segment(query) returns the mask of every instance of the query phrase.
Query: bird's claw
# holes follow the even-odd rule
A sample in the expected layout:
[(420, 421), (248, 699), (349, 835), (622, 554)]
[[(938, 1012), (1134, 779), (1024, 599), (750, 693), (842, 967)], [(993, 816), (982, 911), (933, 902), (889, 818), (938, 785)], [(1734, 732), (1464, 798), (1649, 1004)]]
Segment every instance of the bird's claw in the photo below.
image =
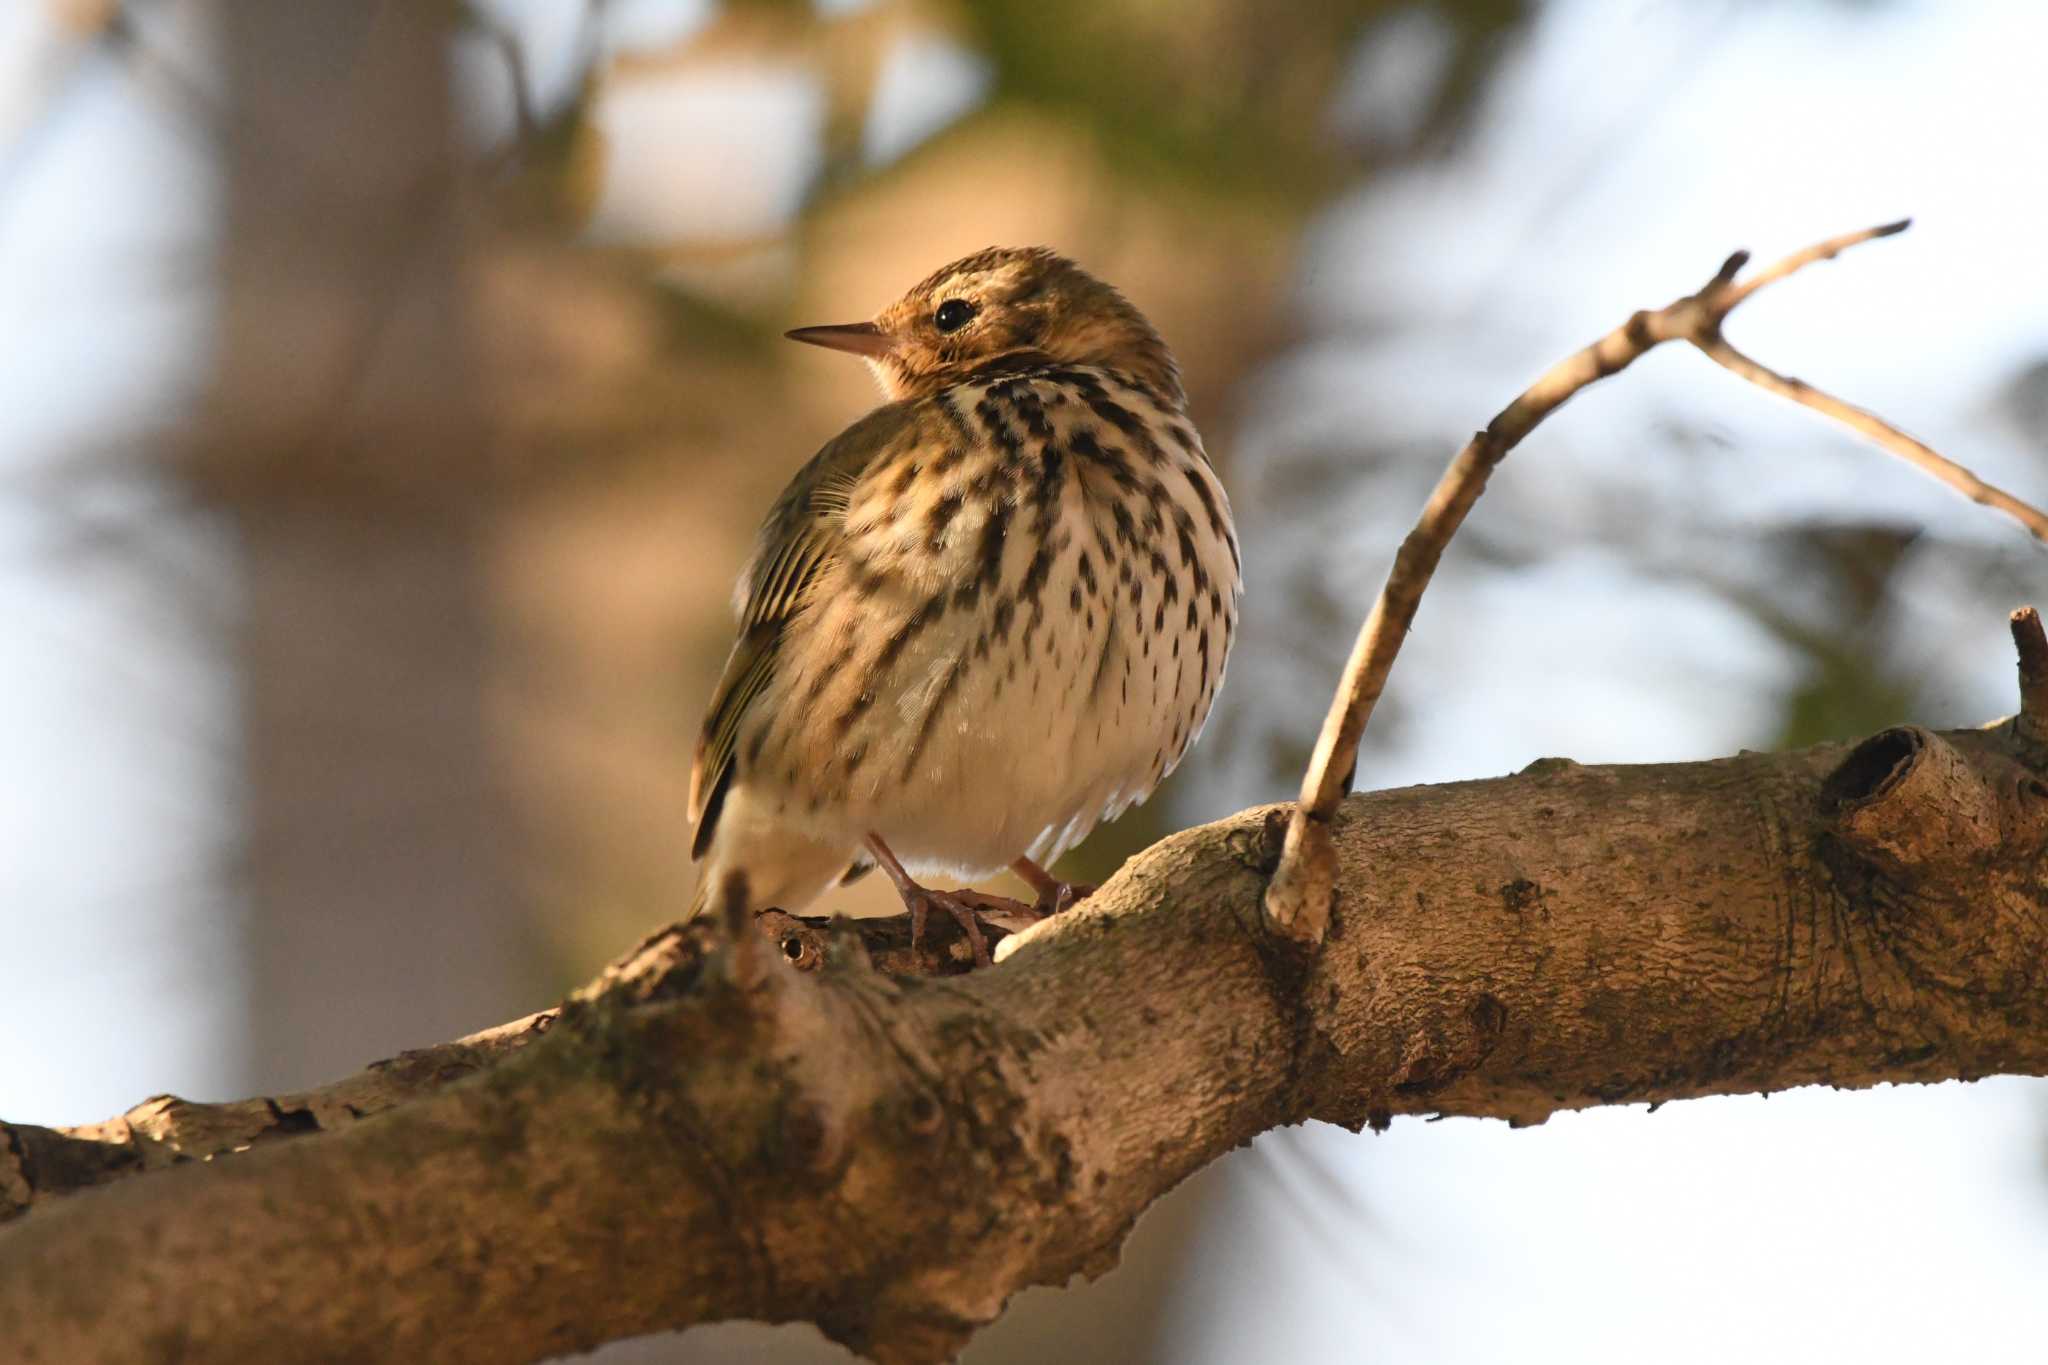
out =
[(1093, 894), (1097, 889), (1096, 884), (1056, 881), (1040, 890), (1031, 908), (1040, 919), (1065, 911)]
[(911, 948), (914, 955), (921, 950), (925, 921), (932, 908), (945, 910), (961, 929), (971, 948), (976, 966), (987, 967), (993, 964), (986, 936), (982, 931), (978, 907), (974, 903), (980, 893), (946, 892), (919, 887), (917, 892), (905, 897), (911, 920)]
[(1038, 906), (1008, 897), (979, 891), (971, 888), (961, 888), (951, 894), (973, 908), (982, 921), (1000, 928), (1007, 932), (1014, 932), (1026, 928), (1045, 917)]

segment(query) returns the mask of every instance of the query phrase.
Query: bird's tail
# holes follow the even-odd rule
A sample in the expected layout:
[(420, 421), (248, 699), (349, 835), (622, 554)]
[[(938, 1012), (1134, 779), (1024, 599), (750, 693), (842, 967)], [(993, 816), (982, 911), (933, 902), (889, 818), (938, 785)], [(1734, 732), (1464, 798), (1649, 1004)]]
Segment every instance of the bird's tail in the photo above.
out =
[(682, 916), (683, 923), (691, 922), (705, 912), (711, 904), (711, 896), (714, 879), (708, 866), (699, 878), (687, 907)]
[(702, 914), (717, 909), (744, 919), (750, 910), (749, 882), (745, 870), (737, 869), (720, 872), (715, 863), (708, 862), (693, 891), (682, 921), (688, 923)]

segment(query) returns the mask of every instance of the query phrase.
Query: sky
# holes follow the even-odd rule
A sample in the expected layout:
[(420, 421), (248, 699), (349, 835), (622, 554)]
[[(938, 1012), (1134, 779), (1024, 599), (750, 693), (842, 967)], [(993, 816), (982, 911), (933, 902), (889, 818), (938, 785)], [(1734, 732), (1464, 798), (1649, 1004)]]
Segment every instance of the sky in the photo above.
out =
[[(1766, 291), (1731, 322), (1730, 337), (1763, 360), (1879, 410), (1995, 481), (2041, 497), (2044, 445), (1996, 417), (1996, 388), (2019, 363), (2048, 354), (2048, 166), (2037, 146), (2048, 119), (2048, 9), (2031, 3), (1845, 5), (1575, 2), (1551, 5), (1455, 159), (1397, 172), (1332, 205), (1313, 227), (1296, 287), (1308, 340), (1254, 384), (1234, 446), (1251, 596), (1226, 698), (1319, 715), (1329, 680), (1282, 676), (1259, 618), (1305, 543), (1324, 547), (1334, 588), (1360, 617), (1419, 501), (1375, 490), (1287, 523), (1259, 509), (1301, 450), (1365, 429), (1398, 448), (1450, 449), (1548, 364), (1627, 317), (1694, 288), (1738, 245), (1769, 258), (1838, 231), (1912, 214), (1915, 228)], [(233, 606), (233, 580), (202, 524), (151, 517), (149, 491), (72, 497), (60, 522), (37, 490), (152, 439), (188, 402), (206, 331), (202, 269), (214, 194), (209, 168), (159, 97), (100, 61), (54, 92), (37, 86), (35, 6), (0, 16), (0, 593), (0, 904), (12, 950), (0, 960), (0, 1113), (47, 1124), (98, 1120), (160, 1090), (216, 1096), (232, 1088), (234, 907), (215, 891), (230, 860), (233, 695), (207, 659)], [(1536, 1129), (1403, 1119), (1378, 1138), (1319, 1128), (1270, 1135), (1228, 1162), (1229, 1238), (1203, 1243), (1179, 1303), (1173, 1361), (1320, 1358), (1419, 1360), (2023, 1359), (2048, 1339), (2048, 1085), (2001, 1080), (1848, 1094), (1812, 1091), (1564, 1115)], [(1368, 786), (1502, 774), (1545, 754), (1640, 762), (1718, 755), (1767, 736), (1783, 662), (1750, 620), (1681, 583), (1645, 579), (1597, 545), (1518, 574), (1485, 573), (1451, 555), (1388, 694), (1430, 706), (1359, 774)], [(1511, 457), (1472, 523), (1573, 538), (1577, 487), (1598, 486), (1743, 525), (1820, 515), (1904, 519), (1961, 540), (2015, 545), (2018, 534), (1921, 476), (1674, 348), (1576, 401)], [(797, 72), (719, 72), (601, 110), (621, 161), (592, 232), (618, 240), (659, 230), (736, 155), (772, 169), (703, 232), (775, 231), (800, 202), (815, 160), (818, 97)], [(1904, 665), (1937, 680), (1927, 724), (1978, 723), (2012, 708), (2006, 601), (1929, 572), (1913, 582)], [(986, 72), (937, 39), (898, 55), (867, 145), (885, 159), (972, 104)], [(1185, 791), (1189, 819), (1281, 794), (1233, 776)], [(1715, 434), (1713, 458), (1658, 462), (1660, 426), (1679, 420)], [(1368, 84), (1428, 66), (1428, 24), (1409, 23), (1407, 59), (1360, 57)], [(662, 32), (702, 7), (637, 4), (621, 20)], [(1400, 116), (1360, 94), (1341, 106), (1359, 118)], [(1369, 1216), (1330, 1206), (1333, 1175)]]

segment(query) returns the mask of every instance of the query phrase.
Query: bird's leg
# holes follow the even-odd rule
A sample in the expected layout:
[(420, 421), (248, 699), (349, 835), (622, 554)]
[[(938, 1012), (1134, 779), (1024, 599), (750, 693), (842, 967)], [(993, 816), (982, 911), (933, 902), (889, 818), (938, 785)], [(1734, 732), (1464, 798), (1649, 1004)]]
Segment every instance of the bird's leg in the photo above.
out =
[(870, 833), (863, 842), (894, 885), (910, 916), (912, 929), (911, 944), (913, 953), (919, 949), (927, 913), (934, 906), (946, 910), (960, 926), (972, 949), (977, 966), (989, 966), (992, 962), (985, 935), (981, 931), (975, 906), (960, 895), (927, 889), (914, 881), (878, 834)]
[(1093, 884), (1065, 882), (1054, 877), (1028, 857), (1020, 857), (1011, 864), (1011, 870), (1032, 888), (1036, 897), (1032, 910), (1041, 918), (1060, 912), (1092, 894), (1097, 888)]

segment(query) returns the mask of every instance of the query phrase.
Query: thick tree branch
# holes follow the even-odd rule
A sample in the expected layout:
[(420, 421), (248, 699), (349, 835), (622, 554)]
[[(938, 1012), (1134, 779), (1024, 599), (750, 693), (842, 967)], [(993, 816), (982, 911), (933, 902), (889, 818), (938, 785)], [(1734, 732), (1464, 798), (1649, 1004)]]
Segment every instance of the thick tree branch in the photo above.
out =
[(1817, 262), (1831, 259), (1851, 246), (1903, 232), (1910, 219), (1835, 236), (1788, 256), (1737, 284), (1735, 277), (1750, 260), (1747, 251), (1737, 251), (1702, 288), (1655, 311), (1640, 311), (1615, 330), (1551, 368), (1458, 451), (1404, 542), (1350, 656), (1310, 760), (1287, 834), (1285, 854), (1264, 902), (1268, 925), (1290, 939), (1311, 945), (1321, 942), (1335, 885), (1337, 857), (1327, 827), (1340, 799), (1350, 790), (1361, 738), (1442, 553), (1485, 488), (1490, 472), (1543, 420), (1582, 390), (1622, 370), (1665, 341), (1686, 340), (1715, 362), (1764, 389), (1823, 413), (1981, 504), (2009, 514), (2038, 539), (2048, 542), (2048, 514), (1999, 489), (1878, 417), (1762, 365), (1730, 345), (1721, 334), (1727, 316), (1757, 291)]
[(220, 1107), (160, 1101), (111, 1124), (63, 1133), (0, 1125), (0, 1294), (0, 1340), (25, 1361), (229, 1361), (268, 1357), (529, 1361), (638, 1333), (731, 1317), (807, 1321), (880, 1361), (945, 1359), (1022, 1288), (1106, 1269), (1136, 1214), (1189, 1173), (1269, 1127), (1316, 1118), (1358, 1127), (1401, 1113), (1483, 1114), (1531, 1124), (1562, 1108), (1737, 1092), (2048, 1071), (2048, 753), (2016, 720), (1978, 731), (1888, 730), (1859, 744), (1673, 765), (1593, 767), (1546, 759), (1514, 777), (1351, 796), (1330, 821), (1341, 895), (1322, 952), (1303, 957), (1265, 931), (1260, 904), (1282, 840), (1283, 810), (1256, 810), (1170, 838), (1137, 858), (1083, 906), (1008, 938), (998, 968), (957, 978), (889, 977), (870, 958), (902, 951), (888, 927), (840, 928), (772, 916), (738, 954), (715, 925), (663, 931), (559, 1010), (305, 1094)]

